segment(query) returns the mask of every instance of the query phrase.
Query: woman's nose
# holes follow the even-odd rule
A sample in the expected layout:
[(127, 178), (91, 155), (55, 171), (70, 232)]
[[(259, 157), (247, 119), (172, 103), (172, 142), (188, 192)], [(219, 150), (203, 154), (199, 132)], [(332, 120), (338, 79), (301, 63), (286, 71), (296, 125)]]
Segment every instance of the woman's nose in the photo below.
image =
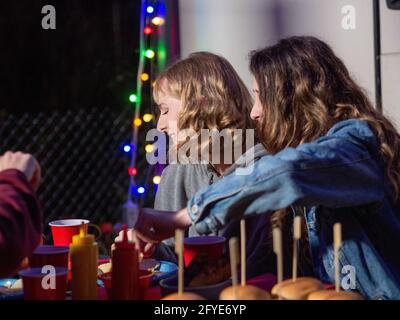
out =
[(259, 109), (257, 105), (254, 105), (252, 109), (250, 115), (251, 119), (257, 121), (261, 118), (261, 112), (260, 107)]
[(160, 116), (159, 120), (158, 118), (157, 126), (157, 130), (161, 131), (162, 132), (167, 132), (167, 129), (166, 122), (163, 118), (162, 120), (163, 117)]

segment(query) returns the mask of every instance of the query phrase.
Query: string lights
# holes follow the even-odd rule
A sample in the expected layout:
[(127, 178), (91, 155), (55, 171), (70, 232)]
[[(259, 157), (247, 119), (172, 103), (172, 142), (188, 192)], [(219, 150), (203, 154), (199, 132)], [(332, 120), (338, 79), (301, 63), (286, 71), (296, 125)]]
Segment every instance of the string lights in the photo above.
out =
[[(141, 168), (137, 168), (137, 158), (139, 129), (145, 124), (150, 124), (153, 119), (153, 115), (149, 113), (145, 113), (141, 117), (142, 97), (143, 92), (151, 92), (151, 88), (154, 82), (153, 73), (156, 65), (159, 72), (164, 68), (166, 55), (165, 34), (163, 28), (165, 21), (165, 15), (166, 11), (165, 4), (165, 0), (142, 0), (141, 5), (140, 35), (138, 72), (137, 74), (136, 91), (130, 93), (128, 99), (134, 109), (134, 115), (132, 121), (132, 136), (131, 143), (123, 145), (123, 152), (130, 155), (131, 159), (127, 172), (129, 177), (128, 201), (125, 205), (125, 208), (137, 207), (137, 203), (142, 201), (148, 189), (147, 182), (152, 182), (156, 191), (161, 179), (160, 175), (161, 171), (157, 166), (149, 165), (146, 169), (146, 178), (143, 184), (137, 184), (136, 180), (139, 176)], [(150, 153), (156, 151), (156, 146), (152, 144), (147, 144), (143, 147), (146, 153)]]

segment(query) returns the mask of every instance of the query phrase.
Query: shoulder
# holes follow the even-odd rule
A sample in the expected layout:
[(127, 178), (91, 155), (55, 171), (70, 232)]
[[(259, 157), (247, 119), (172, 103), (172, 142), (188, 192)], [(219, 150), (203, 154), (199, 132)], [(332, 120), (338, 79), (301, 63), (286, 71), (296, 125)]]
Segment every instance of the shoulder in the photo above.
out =
[(169, 164), (163, 171), (155, 200), (155, 208), (163, 210), (176, 210), (184, 208), (189, 198), (203, 187), (208, 186), (211, 182), (211, 174), (206, 164), (201, 164), (197, 165), (193, 164)]
[(337, 123), (327, 132), (326, 137), (339, 137), (349, 139), (362, 141), (373, 144), (377, 144), (378, 140), (374, 132), (366, 121), (361, 120), (357, 119), (350, 119), (348, 120), (341, 121)]
[(178, 180), (182, 181), (189, 177), (192, 179), (200, 179), (202, 180), (209, 175), (210, 171), (207, 165), (205, 164), (169, 164), (163, 171), (161, 177), (161, 181), (169, 179)]
[(163, 178), (160, 180), (164, 180), (167, 178), (180, 176), (182, 172), (185, 172), (185, 168), (182, 168), (182, 166), (178, 164), (170, 164), (164, 168), (162, 172), (161, 178)]
[(236, 169), (241, 168), (249, 167), (257, 161), (264, 156), (268, 154), (266, 150), (262, 144), (258, 143), (251, 148), (249, 149), (243, 154), (233, 163), (231, 167), (227, 169), (224, 173), (224, 176), (228, 175), (235, 171)]

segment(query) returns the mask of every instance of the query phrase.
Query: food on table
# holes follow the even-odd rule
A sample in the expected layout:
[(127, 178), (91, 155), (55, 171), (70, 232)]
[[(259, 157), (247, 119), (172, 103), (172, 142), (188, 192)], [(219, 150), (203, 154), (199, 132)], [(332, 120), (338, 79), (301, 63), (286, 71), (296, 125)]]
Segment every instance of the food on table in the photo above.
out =
[(221, 292), (220, 296), (220, 300), (270, 300), (271, 298), (270, 294), (266, 291), (255, 286), (251, 285), (237, 285), (226, 288)]
[(197, 294), (189, 292), (184, 292), (182, 293), (175, 293), (168, 295), (161, 300), (205, 300), (204, 298)]
[(308, 300), (364, 300), (364, 299), (360, 294), (355, 292), (339, 291), (339, 292), (332, 290), (327, 290), (323, 291), (317, 291), (312, 293), (308, 296)]
[(109, 263), (105, 263), (98, 266), (98, 273), (99, 275), (111, 272), (112, 268), (112, 266), (111, 262), (107, 262)]
[(22, 289), (23, 287), (22, 279), (18, 279), (18, 281), (17, 279), (11, 287), (11, 289)]
[(234, 238), (230, 240), (229, 247), (230, 245), (230, 261), (229, 268), (234, 267), (230, 270), (233, 276), (232, 279), (232, 286), (226, 288), (221, 292), (219, 296), (220, 300), (268, 300), (271, 298), (270, 294), (266, 291), (255, 286), (246, 284), (246, 222), (244, 218), (240, 222), (240, 231), (241, 249), (240, 253), (241, 265), (241, 285), (238, 285), (237, 275), (238, 253), (238, 244), (237, 239)]
[(271, 292), (273, 296), (281, 298), (285, 300), (306, 300), (309, 294), (316, 291), (320, 291), (324, 289), (322, 282), (315, 278), (309, 277), (301, 277), (294, 281), (291, 279), (286, 280), (279, 283), (273, 287)]
[(194, 287), (210, 285), (217, 284), (225, 281), (229, 279), (231, 274), (229, 261), (226, 259), (222, 259), (218, 260), (215, 264), (210, 265), (205, 257), (200, 256), (194, 260), (185, 272), (185, 276), (190, 279), (184, 282), (188, 283), (188, 287)]
[[(230, 263), (232, 279), (232, 286), (226, 288), (220, 293), (219, 298), (221, 300), (270, 300), (270, 294), (264, 290), (251, 285), (246, 285), (245, 274), (242, 278), (242, 283), (238, 285), (238, 253), (238, 238), (231, 238), (229, 241)], [(245, 254), (243, 249), (244, 243), (242, 243), (242, 263), (245, 263)], [(242, 239), (244, 239), (244, 235), (242, 231)], [(242, 267), (242, 271), (246, 270)], [(244, 226), (244, 221), (241, 225)]]

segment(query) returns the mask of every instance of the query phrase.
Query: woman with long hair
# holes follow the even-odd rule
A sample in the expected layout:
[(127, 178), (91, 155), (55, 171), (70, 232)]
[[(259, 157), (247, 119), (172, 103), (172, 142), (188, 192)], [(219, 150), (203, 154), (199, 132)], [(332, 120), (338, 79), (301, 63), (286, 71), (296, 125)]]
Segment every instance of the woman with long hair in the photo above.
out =
[(308, 260), (314, 275), (325, 282), (333, 283), (335, 278), (333, 258), (332, 230), (334, 223), (341, 222), (343, 230), (343, 243), (340, 254), (340, 271), (353, 270), (354, 286), (346, 289), (355, 289), (368, 299), (400, 299), (400, 256), (397, 251), (400, 244), (399, 194), (400, 188), (399, 134), (389, 120), (372, 106), (367, 97), (351, 77), (345, 65), (326, 43), (313, 37), (293, 37), (281, 40), (278, 44), (250, 53), (250, 69), (254, 77), (254, 89), (256, 100), (251, 113), (252, 118), (257, 121), (261, 139), (268, 153), (255, 163), (253, 172), (247, 176), (231, 175), (194, 195), (189, 201), (187, 208), (172, 214), (159, 214), (156, 218), (143, 210), (136, 229), (139, 237), (148, 241), (157, 241), (172, 233), (174, 229), (195, 226), (198, 233), (205, 234), (217, 230), (231, 220), (258, 214), (269, 214), (274, 224), (284, 225), (293, 218), (294, 213), (303, 217), (306, 240), (300, 259), (306, 265)]

